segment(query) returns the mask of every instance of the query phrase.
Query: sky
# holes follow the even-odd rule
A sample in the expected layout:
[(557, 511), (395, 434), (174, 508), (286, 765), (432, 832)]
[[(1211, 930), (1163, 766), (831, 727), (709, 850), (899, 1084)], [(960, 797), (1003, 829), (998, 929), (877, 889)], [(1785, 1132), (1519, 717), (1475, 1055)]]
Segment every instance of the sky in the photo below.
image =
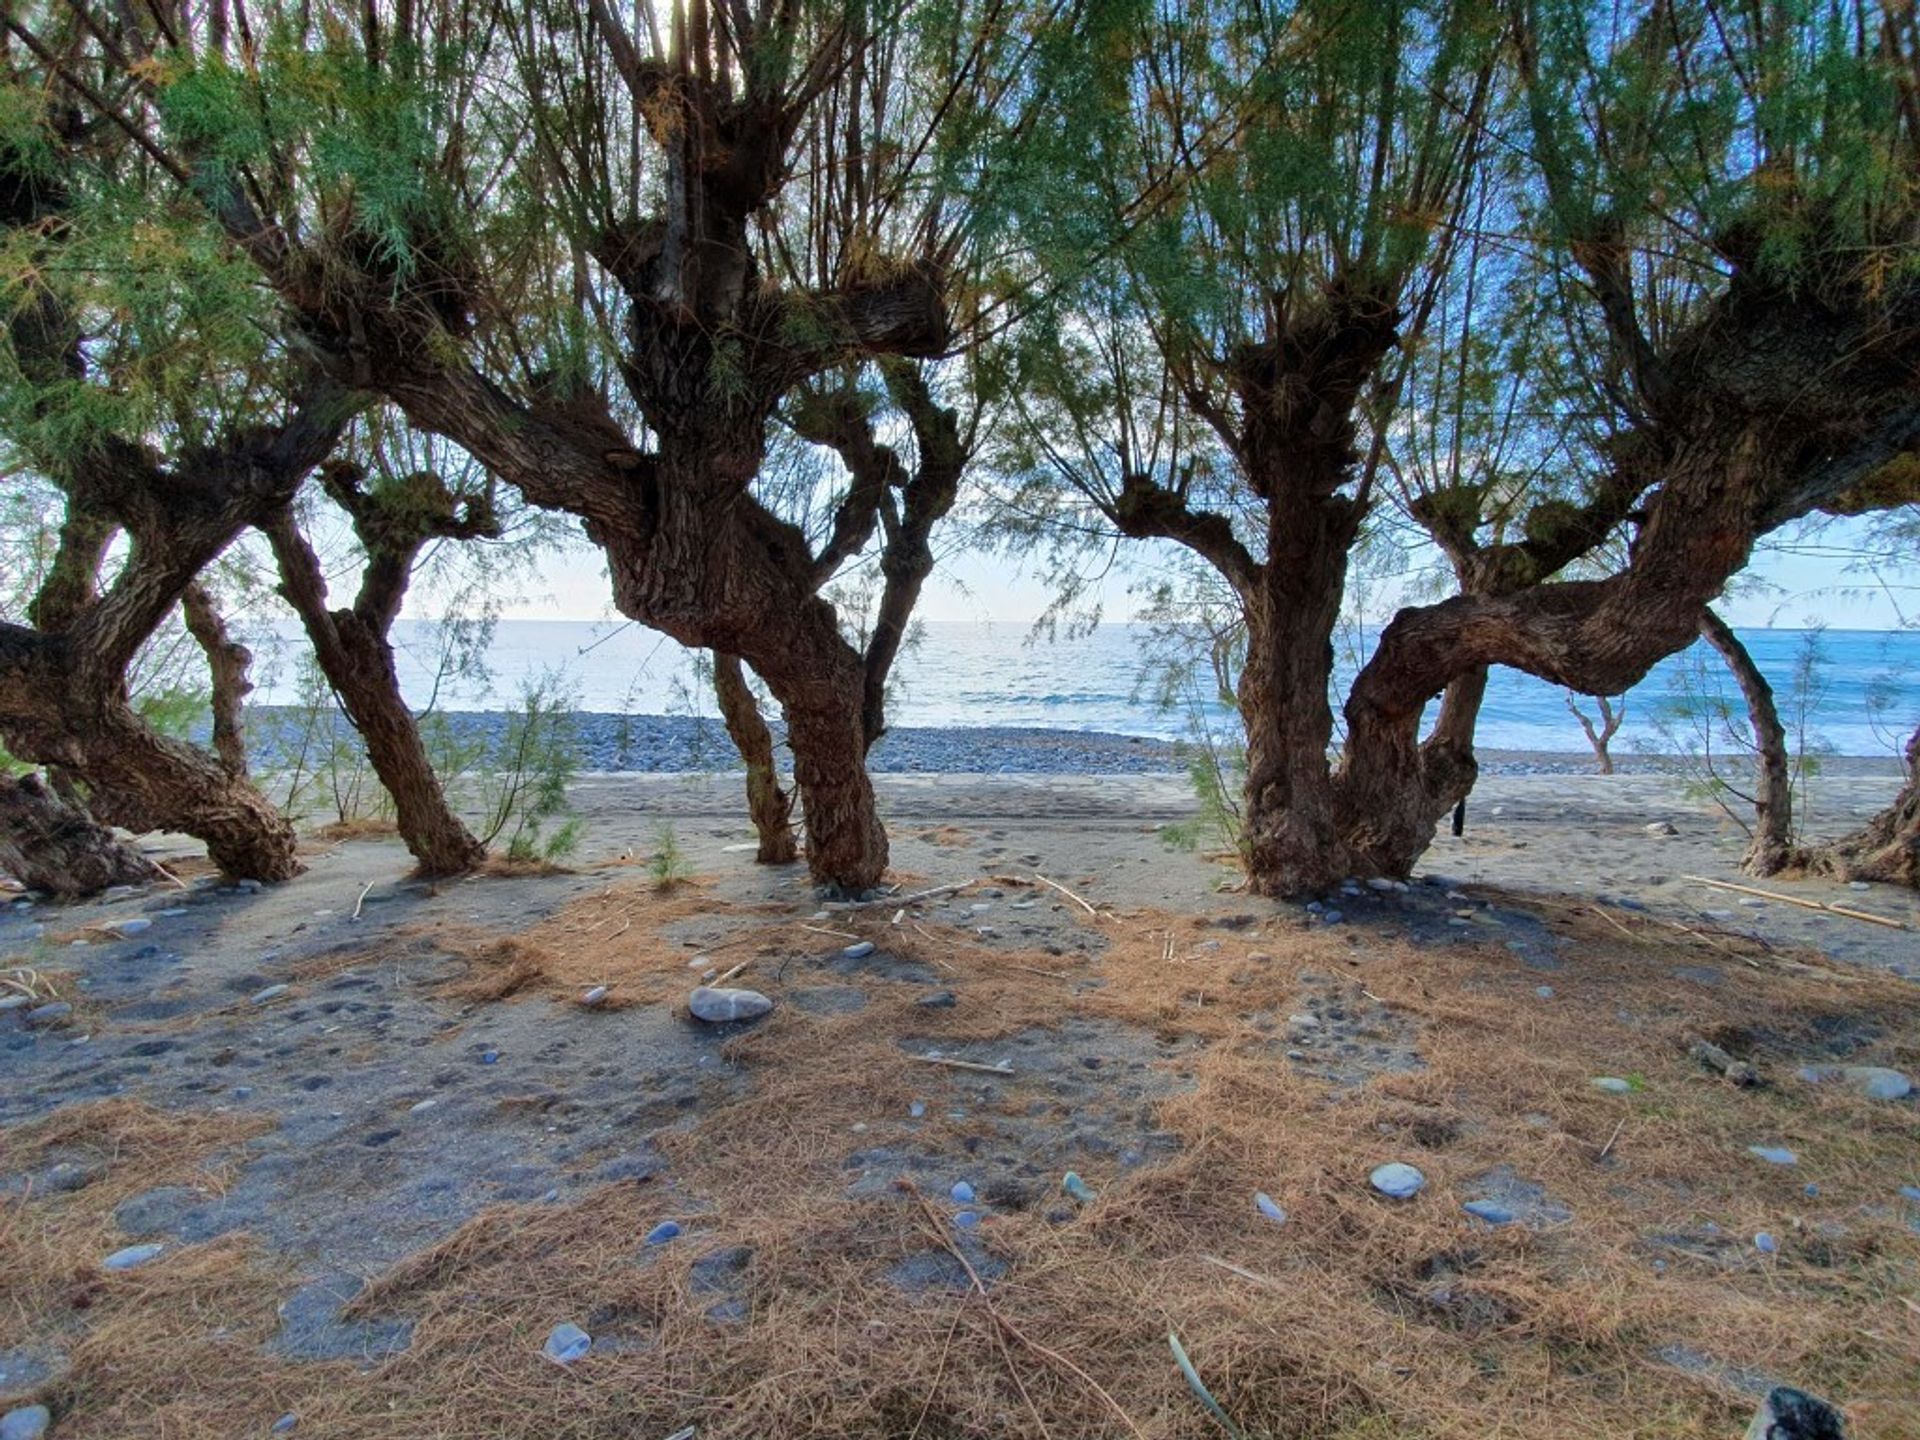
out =
[[(1841, 522), (1829, 528), (1816, 543), (1778, 543), (1762, 551), (1718, 609), (1737, 628), (1802, 628), (1818, 622), (1835, 629), (1900, 629), (1906, 616), (1920, 616), (1920, 576), (1874, 576), (1859, 569), (1858, 555), (1848, 547), (1863, 527), (1857, 522)], [(947, 559), (930, 579), (916, 613), (923, 620), (1029, 625), (1047, 609), (1050, 591), (1031, 564), (1019, 570), (1003, 557), (967, 553)], [(605, 571), (597, 550), (583, 542), (574, 550), (549, 556), (526, 585), (523, 598), (505, 608), (504, 618), (594, 620), (613, 618)], [(1097, 590), (1106, 622), (1129, 620), (1138, 604), (1129, 588), (1151, 581), (1155, 566), (1148, 547), (1138, 547), (1131, 564), (1111, 571)], [(423, 595), (423, 608), (412, 613), (429, 613), (430, 603)]]

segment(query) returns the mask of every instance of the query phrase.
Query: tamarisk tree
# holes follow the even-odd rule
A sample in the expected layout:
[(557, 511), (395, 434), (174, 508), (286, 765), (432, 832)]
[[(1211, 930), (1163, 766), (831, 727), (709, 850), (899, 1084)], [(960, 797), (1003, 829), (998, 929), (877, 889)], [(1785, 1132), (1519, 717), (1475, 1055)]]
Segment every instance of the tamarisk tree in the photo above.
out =
[[(451, 439), (532, 503), (577, 514), (606, 554), (617, 607), (688, 645), (739, 656), (764, 679), (784, 710), (815, 877), (857, 889), (878, 880), (888, 855), (864, 763), (863, 665), (816, 586), (819, 561), (800, 530), (754, 497), (771, 415), (796, 385), (872, 358), (937, 356), (952, 343), (952, 285), (978, 235), (970, 192), (995, 170), (975, 144), (957, 161), (945, 136), (996, 134), (1033, 88), (1020, 69), (1051, 29), (1046, 15), (1013, 26), (999, 6), (853, 10), (827, 4), (732, 5), (521, 7), (471, 0), (345, 7), (281, 4), (168, 15), (94, 11), (81, 1), (100, 55), (123, 62), (122, 89), (95, 97), (106, 120), (143, 138), (162, 177), (195, 195), (277, 294), (301, 340), (343, 381), (393, 401), (413, 424)], [(803, 136), (820, 162), (795, 173)]]
[[(0, 737), (15, 757), (49, 767), (58, 785), (100, 820), (138, 831), (167, 827), (197, 836), (227, 874), (280, 881), (298, 871), (293, 830), (249, 781), (237, 725), (247, 655), (229, 638), (200, 576), (246, 527), (289, 499), (309, 471), (333, 449), (355, 405), (342, 388), (272, 349), (235, 317), (245, 291), (231, 267), (191, 245), (168, 212), (138, 214), (139, 240), (180, 263), (148, 270), (127, 263), (138, 208), (125, 188), (125, 137), (92, 134), (40, 62), (10, 43), (0, 163), (0, 221), (4, 221), (8, 326), (0, 384), (0, 426), (15, 486), (46, 484), (58, 495), (59, 531), (22, 622), (0, 623)], [(184, 602), (188, 626), (212, 662), (217, 754), (164, 734), (144, 720), (131, 701), (128, 672), (150, 639)]]

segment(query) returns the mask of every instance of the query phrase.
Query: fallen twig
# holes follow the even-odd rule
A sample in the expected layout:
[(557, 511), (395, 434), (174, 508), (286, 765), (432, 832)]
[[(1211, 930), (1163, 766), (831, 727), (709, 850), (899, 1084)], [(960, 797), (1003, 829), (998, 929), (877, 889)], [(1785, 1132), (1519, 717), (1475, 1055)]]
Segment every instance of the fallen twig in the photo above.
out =
[(911, 1061), (983, 1073), (1010, 1076), (1015, 1073), (1010, 1065), (1000, 1064), (987, 1064), (939, 1056), (923, 1055), (911, 1055), (906, 1057)]
[(714, 988), (720, 987), (736, 977), (753, 963), (752, 956), (750, 958), (738, 963), (722, 974), (712, 983)]
[(1810, 910), (1838, 915), (1894, 929), (1905, 930), (1909, 928), (1904, 922), (1847, 907), (1695, 875), (1682, 875), (1683, 880), (1724, 890), (1787, 904)]
[(1204, 1262), (1225, 1270), (1251, 1282), (1277, 1289), (1284, 1289), (1280, 1282), (1272, 1278), (1211, 1255), (1202, 1254), (1198, 1257)]
[(1609, 1139), (1601, 1149), (1596, 1159), (1596, 1163), (1605, 1160), (1613, 1147), (1624, 1127), (1626, 1120), (1623, 1116), (1618, 1123)]
[(838, 931), (803, 923), (799, 926), (804, 930), (854, 942), (860, 941), (862, 937), (856, 934)]
[(350, 918), (356, 922), (360, 917), (365, 900), (373, 887), (373, 882), (370, 881), (364, 886), (357, 899)]
[(931, 898), (965, 889), (979, 882), (971, 879), (931, 888), (904, 896), (888, 895), (873, 900), (859, 901), (825, 902), (824, 908), (835, 911), (856, 910), (890, 905), (902, 907)]
[(1036, 873), (1035, 879), (1059, 892), (1078, 905), (1090, 915), (1097, 916), (1098, 912), (1095, 906), (1067, 887), (1045, 876)]

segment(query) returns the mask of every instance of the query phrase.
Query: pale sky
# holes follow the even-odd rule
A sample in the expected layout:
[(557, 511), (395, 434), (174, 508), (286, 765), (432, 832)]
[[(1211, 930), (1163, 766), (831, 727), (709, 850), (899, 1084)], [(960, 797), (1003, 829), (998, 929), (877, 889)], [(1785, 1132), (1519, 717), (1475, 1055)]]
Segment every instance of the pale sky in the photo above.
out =
[[(1858, 556), (1845, 549), (1855, 527), (1836, 526), (1816, 545), (1801, 544), (1762, 552), (1719, 608), (1735, 627), (1801, 628), (1814, 619), (1836, 629), (1891, 629), (1900, 627), (1904, 615), (1920, 615), (1920, 575), (1875, 576), (1858, 568)], [(1002, 557), (965, 553), (944, 563), (928, 583), (916, 614), (927, 621), (984, 621), (1028, 625), (1046, 609), (1050, 594), (1030, 564), (1021, 570)], [(575, 551), (548, 557), (520, 601), (505, 608), (505, 618), (595, 620), (614, 618), (600, 553), (583, 542)], [(1128, 621), (1137, 605), (1128, 588), (1151, 575), (1152, 557), (1143, 546), (1127, 571), (1116, 568), (1098, 588), (1106, 622)]]

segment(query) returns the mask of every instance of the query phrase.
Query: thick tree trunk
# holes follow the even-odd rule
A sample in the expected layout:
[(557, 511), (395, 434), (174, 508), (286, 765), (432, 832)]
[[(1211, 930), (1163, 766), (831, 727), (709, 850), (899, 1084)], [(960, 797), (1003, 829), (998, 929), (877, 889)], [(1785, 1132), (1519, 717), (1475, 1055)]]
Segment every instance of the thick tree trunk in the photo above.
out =
[(160, 875), (159, 868), (83, 811), (57, 796), (38, 776), (30, 775), (0, 780), (0, 869), (11, 874), (29, 887), (69, 899), (95, 894), (111, 886), (141, 884)]
[(244, 700), (253, 688), (248, 675), (253, 655), (246, 647), (233, 640), (210, 592), (197, 580), (182, 593), (182, 607), (186, 626), (204, 653), (208, 663), (211, 682), (212, 739), (214, 751), (231, 773), (244, 778), (249, 771), (243, 725)]
[(1907, 777), (1893, 803), (1872, 818), (1861, 831), (1824, 846), (1798, 852), (1792, 859), (1812, 872), (1841, 879), (1871, 881), (1920, 888), (1920, 729), (1916, 730), (1906, 745)]
[(1351, 530), (1356, 521), (1347, 502), (1331, 496), (1317, 504), (1303, 505), (1271, 527), (1268, 558), (1243, 599), (1248, 629), (1248, 651), (1238, 688), (1240, 712), (1246, 735), (1247, 772), (1245, 808), (1249, 884), (1257, 894), (1290, 897), (1322, 891), (1351, 873), (1336, 812), (1329, 753), (1334, 728), (1329, 693), (1334, 661), (1333, 633), (1342, 600)]
[(88, 706), (80, 720), (72, 710), (63, 717), (65, 743), (33, 746), (33, 754), (65, 753), (67, 766), (83, 777), (90, 791), (90, 807), (97, 817), (132, 829), (168, 829), (190, 834), (206, 843), (211, 860), (230, 878), (278, 882), (292, 878), (303, 870), (296, 856), (297, 840), (291, 825), (245, 776), (236, 775), (210, 751), (158, 734), (122, 702)]
[(726, 729), (744, 764), (749, 812), (758, 836), (757, 864), (788, 865), (797, 859), (797, 848), (791, 821), (792, 798), (780, 787), (772, 735), (753, 695), (738, 657), (715, 650), (712, 654), (715, 693)]
[(323, 673), (364, 743), (374, 771), (394, 803), (398, 830), (424, 876), (451, 876), (470, 872), (484, 862), (487, 850), (452, 811), (424, 746), (416, 720), (402, 696), (393, 652), (384, 632), (355, 610), (328, 610), (321, 563), (296, 528), (291, 512), (283, 511), (266, 528), (282, 576), (281, 590), (302, 620)]
[(618, 528), (589, 524), (589, 533), (606, 548), (617, 603), (623, 612), (690, 645), (736, 654), (759, 674), (783, 709), (805, 831), (809, 872), (819, 884), (850, 892), (869, 890), (885, 873), (889, 851), (865, 765), (862, 658), (841, 634), (833, 607), (814, 593), (811, 556), (802, 533), (738, 494), (758, 466), (761, 452), (708, 446), (688, 474), (661, 463), (656, 483), (642, 487), (647, 513)]
[(1718, 652), (1741, 689), (1748, 710), (1755, 749), (1755, 820), (1749, 845), (1742, 861), (1742, 870), (1758, 876), (1770, 876), (1787, 867), (1793, 856), (1792, 772), (1785, 729), (1778, 712), (1771, 686), (1733, 630), (1710, 608), (1704, 608), (1699, 633)]

